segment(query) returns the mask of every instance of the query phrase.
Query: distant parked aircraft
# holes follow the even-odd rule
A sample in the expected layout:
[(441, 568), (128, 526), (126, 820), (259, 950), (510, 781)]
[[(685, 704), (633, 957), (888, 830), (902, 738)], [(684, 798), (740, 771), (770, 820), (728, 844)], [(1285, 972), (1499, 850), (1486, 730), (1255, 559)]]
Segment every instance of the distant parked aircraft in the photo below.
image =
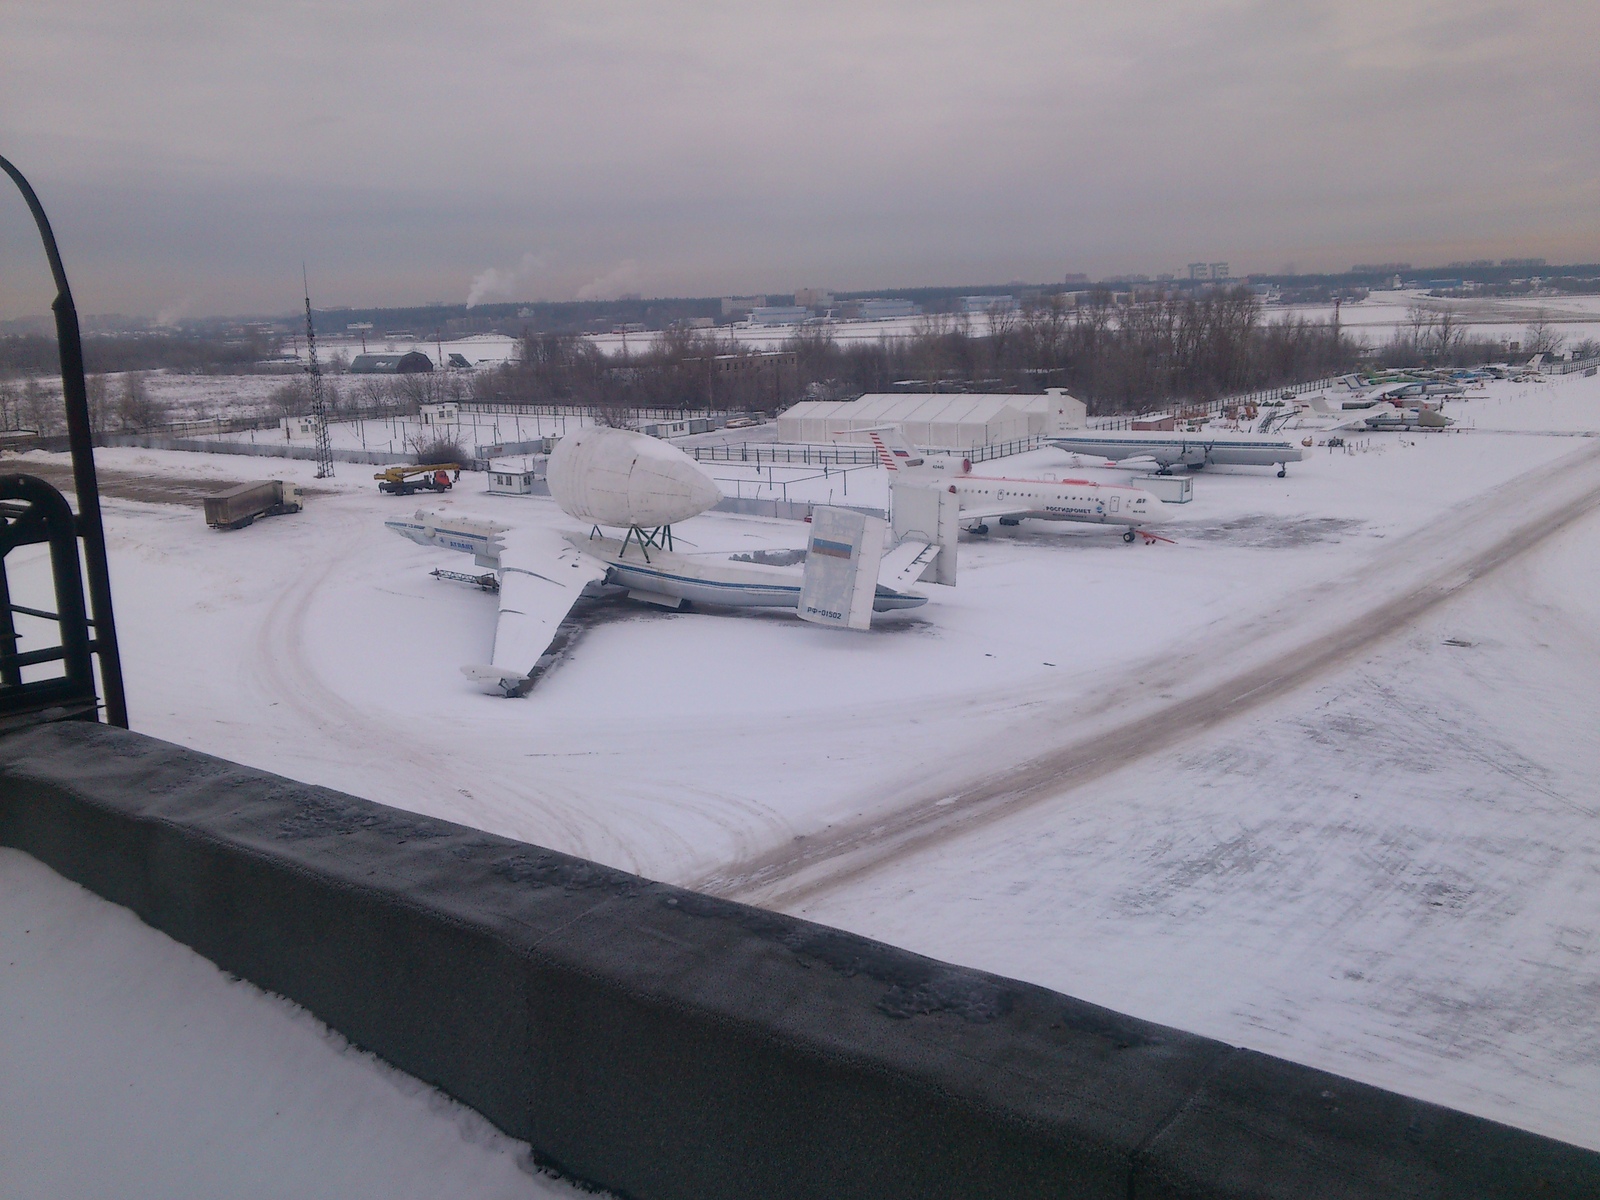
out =
[(1139, 467), (1150, 465), (1164, 475), (1179, 465), (1195, 471), (1209, 465), (1277, 466), (1280, 479), (1286, 474), (1286, 463), (1301, 461), (1304, 456), (1302, 446), (1292, 439), (1273, 434), (1245, 433), (1203, 430), (1194, 432), (1084, 430), (1048, 438), (1054, 446), (1072, 453), (1102, 457), (1121, 466)]
[(1389, 400), (1382, 400), (1369, 407), (1354, 409), (1333, 409), (1323, 397), (1315, 396), (1310, 399), (1311, 410), (1310, 419), (1317, 423), (1311, 427), (1327, 432), (1348, 429), (1384, 431), (1446, 428), (1455, 423), (1436, 409), (1423, 405), (1408, 407)]
[(1003, 525), (1016, 525), (1022, 519), (1080, 522), (1124, 526), (1123, 540), (1131, 543), (1144, 526), (1161, 519), (1165, 511), (1162, 502), (1147, 491), (1135, 487), (1076, 479), (1047, 480), (973, 474), (971, 461), (953, 456), (924, 454), (907, 443), (897, 425), (864, 430), (869, 435), (884, 466), (892, 472), (904, 472), (939, 480), (959, 497), (961, 525), (983, 535), (989, 532), (987, 521), (996, 520)]

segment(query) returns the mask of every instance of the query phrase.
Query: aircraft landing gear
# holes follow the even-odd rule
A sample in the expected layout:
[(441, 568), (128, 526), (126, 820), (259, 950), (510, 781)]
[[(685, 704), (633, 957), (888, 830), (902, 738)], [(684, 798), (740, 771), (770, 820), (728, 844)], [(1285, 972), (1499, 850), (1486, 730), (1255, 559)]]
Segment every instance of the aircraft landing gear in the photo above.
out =
[(1132, 544), (1136, 536), (1135, 530), (1128, 528), (1121, 537), (1125, 543)]
[(1280, 468), (1277, 474), (1279, 478), (1286, 478), (1286, 466), (1280, 465)]
[(986, 535), (990, 532), (989, 527), (986, 523), (981, 523), (974, 527), (973, 532), (982, 535)]

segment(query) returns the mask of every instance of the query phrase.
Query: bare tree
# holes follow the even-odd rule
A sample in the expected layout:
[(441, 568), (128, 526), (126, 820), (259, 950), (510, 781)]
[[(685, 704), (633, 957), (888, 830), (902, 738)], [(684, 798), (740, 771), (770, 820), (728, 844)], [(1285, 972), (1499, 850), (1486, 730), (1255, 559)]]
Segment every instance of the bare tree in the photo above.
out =
[(310, 389), (304, 377), (296, 376), (273, 390), (269, 398), (270, 404), (280, 417), (288, 417), (302, 415), (308, 412), (310, 405)]
[(1440, 309), (1433, 324), (1430, 349), (1434, 361), (1448, 364), (1464, 342), (1469, 326), (1463, 321), (1455, 308), (1447, 305)]
[(92, 433), (101, 434), (109, 431), (114, 423), (114, 408), (110, 389), (105, 374), (88, 374), (85, 380), (87, 405)]
[(60, 394), (52, 389), (45, 388), (36, 377), (29, 377), (24, 383), (20, 398), (19, 415), (24, 426), (42, 434), (48, 435), (58, 432), (64, 423), (64, 407)]
[(128, 372), (123, 377), (121, 393), (116, 402), (117, 414), (124, 427), (143, 432), (165, 422), (168, 414), (166, 406), (152, 395), (143, 374), (139, 372)]
[(1544, 354), (1553, 356), (1559, 353), (1566, 339), (1553, 328), (1544, 310), (1539, 310), (1536, 314), (1534, 322), (1527, 327), (1524, 334), (1523, 347), (1524, 352), (1530, 355)]

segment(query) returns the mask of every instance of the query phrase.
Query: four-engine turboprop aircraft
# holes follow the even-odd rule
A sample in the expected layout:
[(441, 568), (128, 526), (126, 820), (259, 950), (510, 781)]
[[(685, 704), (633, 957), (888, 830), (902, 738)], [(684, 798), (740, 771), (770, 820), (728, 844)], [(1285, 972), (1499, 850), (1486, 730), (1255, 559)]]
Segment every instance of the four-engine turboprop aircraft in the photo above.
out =
[(1292, 438), (1271, 434), (1203, 430), (1193, 432), (1084, 430), (1048, 437), (1051, 444), (1070, 453), (1097, 456), (1119, 465), (1138, 467), (1153, 465), (1159, 474), (1168, 474), (1177, 465), (1196, 470), (1209, 465), (1277, 466), (1279, 478), (1286, 474), (1286, 463), (1302, 461), (1304, 448)]
[[(492, 662), (461, 669), (488, 692), (514, 696), (526, 694), (538, 669), (546, 664), (558, 627), (580, 597), (608, 585), (638, 600), (675, 609), (686, 600), (721, 606), (790, 608), (808, 622), (859, 629), (868, 629), (874, 612), (921, 606), (927, 597), (907, 589), (933, 561), (939, 547), (912, 539), (888, 546), (888, 523), (856, 510), (816, 507), (803, 566), (778, 566), (679, 552), (673, 548), (671, 525), (705, 511), (720, 499), (720, 490), (692, 459), (667, 443), (629, 431), (592, 426), (560, 439), (548, 461), (547, 476), (552, 496), (565, 513), (595, 525), (588, 537), (425, 511), (385, 525), (414, 542), (472, 554), (478, 566), (493, 568), (500, 597)], [(601, 524), (626, 530), (621, 540), (601, 535)]]
[(891, 472), (906, 472), (945, 484), (959, 498), (959, 518), (961, 526), (986, 535), (989, 519), (1011, 526), (1026, 518), (1126, 526), (1122, 539), (1130, 544), (1148, 523), (1159, 521), (1165, 512), (1162, 502), (1147, 491), (1132, 486), (1075, 479), (1032, 479), (972, 474), (971, 461), (943, 455), (925, 455), (909, 445), (896, 425), (863, 430), (871, 439), (884, 466)]

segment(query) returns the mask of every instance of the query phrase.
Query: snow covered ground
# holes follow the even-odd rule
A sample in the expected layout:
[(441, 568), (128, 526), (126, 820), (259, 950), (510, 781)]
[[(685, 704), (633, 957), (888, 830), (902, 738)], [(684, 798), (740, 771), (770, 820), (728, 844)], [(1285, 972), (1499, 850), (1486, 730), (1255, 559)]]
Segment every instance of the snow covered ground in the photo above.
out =
[(1600, 1149), (1600, 747), (1593, 738), (1600, 659), (1600, 516), (1593, 514), (1345, 669), (1271, 707), (965, 836), (912, 855), (795, 908), (801, 915), (1012, 976), (1021, 976), (1109, 1006)]
[[(1417, 304), (1435, 311), (1447, 308), (1468, 325), (1467, 337), (1522, 342), (1527, 327), (1542, 318), (1569, 347), (1587, 339), (1600, 339), (1600, 296), (1575, 295), (1434, 299), (1421, 290), (1406, 289), (1395, 291), (1373, 291), (1361, 302), (1339, 306), (1340, 325), (1352, 336), (1374, 346), (1391, 340), (1397, 330), (1409, 324), (1410, 310)], [(1325, 322), (1334, 318), (1334, 305), (1273, 305), (1263, 309), (1263, 319), (1273, 321), (1296, 317)]]
[(0, 1192), (10, 1200), (100, 1196), (155, 1200), (183, 1197), (277, 1198), (286, 1196), (426, 1200), (445, 1195), (556, 1200), (587, 1194), (536, 1171), (525, 1146), (504, 1136), (475, 1113), (349, 1044), (299, 1007), (226, 975), (200, 956), (15, 850), (0, 849), (0, 1093)]
[[(468, 413), (461, 414), (462, 420), (441, 425), (423, 424), (418, 416), (402, 416), (330, 422), (328, 429), (333, 450), (366, 450), (402, 454), (412, 453), (416, 447), (443, 438), (454, 440), (471, 456), (479, 448), (563, 435), (590, 423), (580, 414), (538, 415), (505, 415)], [(288, 445), (302, 448), (315, 447), (315, 436), (297, 432), (289, 438), (281, 428), (205, 435), (201, 439), (264, 445)]]
[[(1570, 378), (1544, 385), (1495, 384), (1463, 404), (1477, 427), (1462, 433), (1371, 436), (1360, 453), (1320, 449), (1281, 480), (1263, 470), (1206, 471), (1168, 528), (1177, 544), (1128, 547), (1102, 528), (1033, 524), (962, 542), (959, 584), (859, 635), (815, 628), (778, 613), (665, 613), (619, 602), (593, 605), (565, 659), (519, 702), (484, 697), (456, 669), (486, 657), (494, 629), (494, 597), (427, 575), (468, 561), (395, 538), (381, 522), (419, 503), (377, 495), (368, 470), (348, 466), (302, 513), (219, 535), (192, 508), (109, 497), (105, 511), (134, 728), (268, 769), (669, 879), (772, 903), (936, 955), (1043, 983), (1103, 1003), (1600, 1148), (1600, 848), (1593, 731), (1600, 520), (1582, 507), (1600, 493), (1600, 440), (1569, 435), (1600, 428), (1600, 381)], [(678, 527), (679, 546), (720, 553), (803, 545), (804, 525), (710, 514)], [(247, 478), (267, 463), (123, 448), (102, 452), (103, 467), (156, 479)], [(422, 502), (508, 521), (577, 528), (546, 500), (467, 493)], [(1002, 461), (1008, 474), (1084, 473), (1052, 450)], [(270, 473), (311, 482), (312, 463), (273, 460)]]

